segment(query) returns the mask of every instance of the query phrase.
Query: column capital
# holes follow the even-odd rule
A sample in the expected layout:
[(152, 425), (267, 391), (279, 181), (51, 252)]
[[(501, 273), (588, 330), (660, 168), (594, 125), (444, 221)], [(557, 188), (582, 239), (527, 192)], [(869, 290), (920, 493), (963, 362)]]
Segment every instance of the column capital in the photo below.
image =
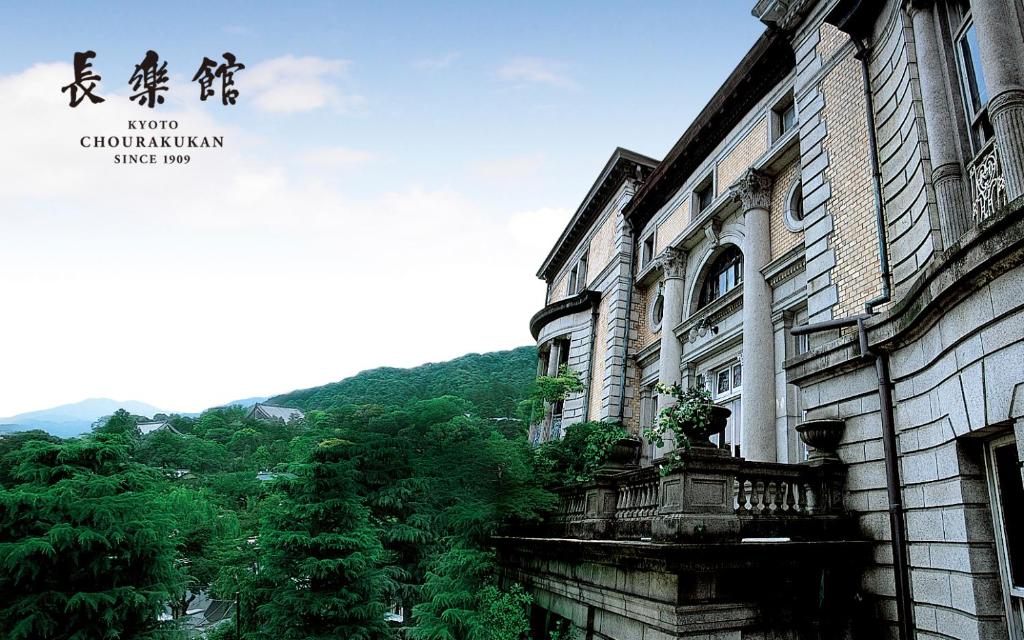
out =
[(934, 4), (934, 0), (907, 0), (905, 3), (905, 10), (912, 19), (917, 12), (930, 12)]
[(659, 263), (663, 271), (665, 279), (683, 279), (685, 272), (687, 254), (684, 250), (671, 246), (666, 248), (659, 259)]
[(731, 186), (730, 193), (733, 198), (740, 201), (744, 212), (754, 209), (770, 210), (770, 202), (772, 179), (768, 176), (754, 169), (749, 169)]

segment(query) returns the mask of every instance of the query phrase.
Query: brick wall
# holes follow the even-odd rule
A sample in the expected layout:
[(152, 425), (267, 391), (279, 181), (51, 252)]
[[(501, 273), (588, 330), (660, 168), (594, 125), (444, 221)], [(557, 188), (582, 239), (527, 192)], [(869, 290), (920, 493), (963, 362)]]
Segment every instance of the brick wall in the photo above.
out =
[(824, 101), (823, 118), (828, 129), (823, 144), (829, 156), (829, 164), (825, 171), (825, 178), (832, 186), (832, 197), (829, 204), (834, 224), (832, 244), (835, 254), (835, 265), (832, 278), (837, 287), (838, 302), (833, 313), (836, 318), (857, 314), (865, 302), (878, 294), (880, 286), (872, 185), (869, 163), (869, 150), (860, 63), (851, 55), (847, 55), (822, 81), (820, 86)]
[(658, 286), (656, 281), (644, 287), (638, 287), (633, 295), (638, 316), (637, 329), (637, 340), (636, 349), (631, 348), (631, 353), (635, 353), (660, 340), (661, 330), (653, 331), (651, 324), (651, 308), (657, 292)]
[(717, 163), (717, 194), (725, 193), (729, 188), (757, 159), (765, 153), (768, 147), (768, 125), (767, 118), (761, 118), (753, 127), (749, 133), (742, 139)]
[(803, 232), (793, 232), (786, 226), (784, 218), (787, 206), (787, 198), (795, 180), (800, 177), (800, 162), (794, 162), (778, 173), (774, 180), (772, 190), (770, 231), (771, 239), (771, 258), (775, 259), (803, 243)]
[(657, 229), (656, 244), (656, 253), (661, 253), (685, 228), (690, 223), (689, 206), (689, 199), (685, 199), (671, 214), (660, 223)]
[(589, 249), (587, 261), (587, 274), (588, 284), (593, 283), (616, 254), (616, 231), (617, 219), (622, 216), (616, 212), (608, 216), (591, 239)]
[(609, 333), (608, 323), (610, 302), (609, 297), (605, 296), (601, 301), (596, 321), (595, 350), (589, 384), (589, 408), (587, 414), (589, 420), (598, 420), (603, 416), (601, 411), (604, 397), (604, 389), (606, 366), (605, 357)]

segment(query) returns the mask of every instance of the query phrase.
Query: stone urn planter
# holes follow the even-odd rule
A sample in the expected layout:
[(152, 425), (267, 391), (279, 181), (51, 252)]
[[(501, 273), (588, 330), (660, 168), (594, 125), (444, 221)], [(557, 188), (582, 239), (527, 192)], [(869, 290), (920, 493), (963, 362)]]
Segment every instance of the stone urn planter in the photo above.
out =
[(637, 437), (623, 437), (613, 443), (607, 459), (601, 466), (601, 471), (617, 471), (634, 468), (639, 465), (639, 460), (642, 443)]
[(820, 419), (807, 421), (795, 427), (800, 436), (802, 441), (811, 448), (807, 464), (822, 464), (828, 462), (839, 462), (840, 460), (836, 452), (845, 430), (845, 422), (840, 419)]
[(710, 440), (710, 437), (724, 430), (728, 419), (731, 414), (731, 410), (723, 406), (712, 404), (710, 411), (710, 418), (706, 425), (701, 425), (691, 422), (680, 422), (681, 430), (689, 440), (692, 448), (717, 448)]

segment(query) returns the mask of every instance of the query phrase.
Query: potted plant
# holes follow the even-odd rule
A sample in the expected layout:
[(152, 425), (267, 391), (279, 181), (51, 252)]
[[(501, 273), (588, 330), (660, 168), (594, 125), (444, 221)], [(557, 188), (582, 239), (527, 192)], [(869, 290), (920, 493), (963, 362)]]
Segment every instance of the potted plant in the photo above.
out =
[(714, 449), (715, 445), (710, 442), (710, 436), (723, 430), (731, 413), (730, 409), (714, 404), (709, 391), (702, 387), (690, 387), (684, 391), (678, 384), (666, 385), (662, 383), (657, 385), (656, 390), (660, 393), (672, 396), (676, 402), (661, 411), (655, 426), (646, 430), (644, 435), (658, 447), (664, 447), (666, 438), (671, 435), (676, 444), (676, 449), (667, 455), (668, 461), (662, 470), (667, 471), (680, 466), (682, 462), (680, 451), (686, 452), (693, 448), (706, 449)]

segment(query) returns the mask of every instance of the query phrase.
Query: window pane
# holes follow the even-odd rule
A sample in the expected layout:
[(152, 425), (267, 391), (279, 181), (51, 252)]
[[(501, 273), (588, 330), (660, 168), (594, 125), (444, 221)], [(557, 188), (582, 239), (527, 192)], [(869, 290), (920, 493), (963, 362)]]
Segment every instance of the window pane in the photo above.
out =
[(792, 129), (796, 122), (796, 118), (795, 103), (784, 108), (780, 115), (781, 131), (784, 133)]
[(971, 116), (972, 118), (985, 107), (988, 101), (988, 96), (983, 73), (980, 63), (979, 51), (975, 27), (971, 23), (960, 40), (960, 50), (962, 69), (964, 80), (967, 101), (972, 111)]
[(736, 364), (733, 368), (733, 376), (732, 385), (733, 389), (739, 389), (742, 385), (742, 377), (741, 364)]
[(730, 373), (729, 369), (726, 369), (718, 372), (717, 385), (717, 394), (719, 395), (724, 394), (729, 392), (730, 377)]
[(1011, 582), (1017, 587), (1024, 587), (1024, 490), (1015, 443), (995, 448), (994, 454), (999, 488), (999, 497), (1010, 565), (1009, 570)]

